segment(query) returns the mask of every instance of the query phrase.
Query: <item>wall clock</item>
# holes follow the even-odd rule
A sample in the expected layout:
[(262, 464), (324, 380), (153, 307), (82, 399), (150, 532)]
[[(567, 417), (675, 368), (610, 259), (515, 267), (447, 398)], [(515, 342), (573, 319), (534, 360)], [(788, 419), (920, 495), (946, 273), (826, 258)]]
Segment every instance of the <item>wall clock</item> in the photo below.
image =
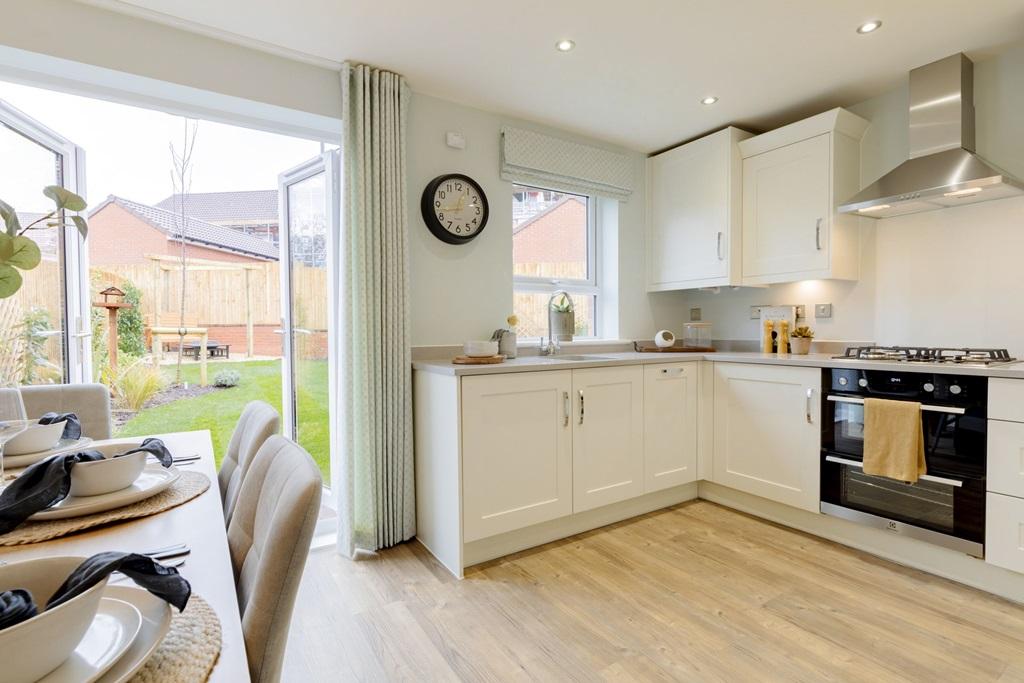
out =
[(481, 233), (486, 225), (489, 213), (487, 198), (479, 184), (468, 176), (460, 174), (443, 174), (430, 181), (425, 188), (421, 200), (421, 212), (428, 229), (439, 239), (450, 244), (463, 244), (470, 241)]

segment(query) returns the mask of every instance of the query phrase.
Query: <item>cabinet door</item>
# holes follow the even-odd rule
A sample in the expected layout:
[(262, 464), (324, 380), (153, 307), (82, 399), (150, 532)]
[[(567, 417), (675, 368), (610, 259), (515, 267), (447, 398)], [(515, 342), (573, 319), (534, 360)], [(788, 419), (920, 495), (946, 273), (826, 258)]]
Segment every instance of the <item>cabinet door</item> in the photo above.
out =
[(697, 466), (697, 381), (698, 363), (677, 363), (661, 365), (644, 366), (644, 491), (648, 493), (695, 481)]
[(641, 366), (578, 369), (571, 372), (576, 411), (573, 422), (573, 512), (579, 512), (642, 495), (644, 489), (643, 432), (643, 371)]
[[(1024, 423), (1003, 421), (990, 419), (987, 423), (987, 483), (989, 491), (1017, 497), (1024, 497)], [(991, 399), (992, 393), (990, 384), (990, 400), (989, 409), (991, 414)]]
[(661, 289), (714, 278), (727, 278), (729, 246), (729, 162), (731, 151), (729, 131), (721, 131), (726, 135), (716, 134), (655, 156), (650, 161), (648, 279), (651, 289)]
[(759, 278), (758, 283), (793, 280), (796, 275), (828, 270), (829, 264), (829, 233), (832, 212), (831, 191), (830, 133), (818, 136), (743, 159), (743, 279)]
[(820, 481), (820, 369), (779, 366), (715, 363), (714, 430), (714, 482), (782, 503), (814, 512), (819, 512)]
[(989, 492), (986, 497), (986, 523), (985, 562), (1014, 571), (1024, 573), (1024, 499)]
[(572, 372), (567, 370), (467, 377), (462, 378), (463, 522), (464, 541), (468, 542), (572, 514)]

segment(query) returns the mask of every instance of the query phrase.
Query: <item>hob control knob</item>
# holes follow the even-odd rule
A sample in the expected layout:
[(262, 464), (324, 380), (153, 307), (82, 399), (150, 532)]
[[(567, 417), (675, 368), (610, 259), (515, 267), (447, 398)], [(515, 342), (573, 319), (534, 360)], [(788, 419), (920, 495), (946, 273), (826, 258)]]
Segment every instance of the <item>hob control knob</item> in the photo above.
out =
[(845, 377), (840, 377), (838, 381), (839, 385), (844, 386), (848, 385), (848, 379)]
[(867, 387), (869, 381), (865, 378), (860, 378), (858, 381), (858, 385), (863, 388), (863, 387)]
[(949, 388), (949, 392), (954, 395), (958, 395), (962, 392), (962, 388), (958, 385), (953, 384)]
[(928, 382), (923, 385), (923, 387), (924, 391), (929, 392), (933, 392), (935, 388), (934, 384)]

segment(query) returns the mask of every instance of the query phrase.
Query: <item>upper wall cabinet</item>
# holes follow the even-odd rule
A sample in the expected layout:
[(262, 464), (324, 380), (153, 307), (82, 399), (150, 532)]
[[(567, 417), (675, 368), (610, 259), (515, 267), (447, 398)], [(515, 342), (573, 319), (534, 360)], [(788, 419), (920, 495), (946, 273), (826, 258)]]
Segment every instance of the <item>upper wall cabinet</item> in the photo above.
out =
[(647, 163), (647, 266), (648, 292), (741, 284), (741, 232), (742, 160), (737, 143), (751, 137), (750, 133), (731, 127), (650, 158)]
[(740, 142), (739, 147), (743, 158), (742, 241), (742, 285), (761, 285), (809, 279), (858, 279), (860, 268), (860, 226), (863, 218), (836, 212), (837, 205), (859, 190), (859, 168), (860, 140), (869, 122), (840, 107), (810, 118)]

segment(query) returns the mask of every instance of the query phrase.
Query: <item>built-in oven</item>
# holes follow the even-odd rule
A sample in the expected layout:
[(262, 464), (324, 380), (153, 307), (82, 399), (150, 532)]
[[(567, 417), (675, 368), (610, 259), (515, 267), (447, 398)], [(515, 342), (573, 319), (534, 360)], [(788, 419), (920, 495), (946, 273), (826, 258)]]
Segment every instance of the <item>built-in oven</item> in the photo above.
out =
[[(982, 557), (985, 527), (987, 378), (926, 372), (895, 372), (838, 368), (823, 370), (822, 462), (821, 471), (821, 512), (902, 534)], [(913, 484), (865, 474), (862, 469), (864, 446), (864, 401), (866, 397), (920, 402), (927, 473)]]

